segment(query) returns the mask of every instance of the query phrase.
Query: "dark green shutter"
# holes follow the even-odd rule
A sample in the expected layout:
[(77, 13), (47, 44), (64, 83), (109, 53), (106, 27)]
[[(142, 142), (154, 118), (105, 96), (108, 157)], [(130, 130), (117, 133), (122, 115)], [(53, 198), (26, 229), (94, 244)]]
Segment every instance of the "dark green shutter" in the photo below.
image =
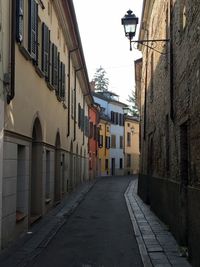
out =
[(49, 59), (50, 43), (50, 32), (48, 28), (44, 22), (42, 25), (42, 70), (44, 73), (46, 78), (50, 77), (49, 76)]
[(65, 72), (65, 64), (64, 63), (60, 63), (62, 64), (61, 67), (62, 78), (61, 81), (61, 87), (60, 96), (64, 101), (65, 97), (65, 77), (66, 79)]
[(29, 0), (29, 51), (32, 57), (36, 62), (38, 58), (38, 4), (34, 1), (36, 0)]
[(22, 0), (17, 0), (16, 3), (16, 38), (17, 42), (21, 43), (23, 40), (23, 24), (24, 8), (24, 1)]
[(58, 51), (57, 47), (53, 44), (52, 45), (52, 84), (55, 88), (57, 91), (58, 87)]

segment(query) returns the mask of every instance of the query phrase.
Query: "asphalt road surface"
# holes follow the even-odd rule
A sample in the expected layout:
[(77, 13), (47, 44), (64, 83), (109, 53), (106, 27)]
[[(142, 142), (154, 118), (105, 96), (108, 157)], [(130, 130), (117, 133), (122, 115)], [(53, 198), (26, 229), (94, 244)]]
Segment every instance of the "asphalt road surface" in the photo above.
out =
[(130, 177), (107, 177), (99, 180), (78, 207), (44, 250), (33, 261), (28, 264), (29, 267), (35, 266), (42, 267), (123, 267), (138, 267), (143, 266), (141, 258), (124, 198), (124, 193), (131, 179)]

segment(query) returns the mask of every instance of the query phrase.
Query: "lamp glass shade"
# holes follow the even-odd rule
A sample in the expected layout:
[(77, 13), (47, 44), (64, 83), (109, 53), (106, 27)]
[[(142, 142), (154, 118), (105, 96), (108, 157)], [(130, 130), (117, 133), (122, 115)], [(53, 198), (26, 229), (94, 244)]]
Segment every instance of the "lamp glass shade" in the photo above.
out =
[(121, 21), (123, 26), (124, 26), (125, 36), (131, 39), (135, 36), (136, 32), (137, 25), (138, 23), (138, 19), (133, 13), (131, 10), (128, 10), (126, 15), (123, 17)]

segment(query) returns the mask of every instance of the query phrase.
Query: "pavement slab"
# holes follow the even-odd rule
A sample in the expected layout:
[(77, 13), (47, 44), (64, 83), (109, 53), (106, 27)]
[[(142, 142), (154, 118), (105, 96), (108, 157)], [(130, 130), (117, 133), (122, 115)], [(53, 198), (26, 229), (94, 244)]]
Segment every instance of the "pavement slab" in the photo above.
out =
[(144, 267), (149, 267), (153, 266), (158, 267), (166, 267), (170, 266), (177, 267), (189, 267), (191, 266), (187, 259), (181, 256), (178, 244), (177, 243), (172, 234), (168, 231), (168, 227), (151, 211), (149, 206), (144, 203), (137, 194), (137, 179), (134, 179), (129, 185), (125, 193), (125, 197), (130, 216), (135, 233), (137, 235), (137, 239), (140, 250), (141, 256), (143, 261)]

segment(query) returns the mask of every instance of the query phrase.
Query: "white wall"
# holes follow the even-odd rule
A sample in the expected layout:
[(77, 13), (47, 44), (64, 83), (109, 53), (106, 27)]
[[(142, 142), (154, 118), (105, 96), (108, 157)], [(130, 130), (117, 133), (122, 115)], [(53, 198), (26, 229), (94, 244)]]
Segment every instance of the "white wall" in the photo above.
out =
[[(120, 136), (123, 136), (124, 139), (124, 126), (117, 125), (113, 124), (111, 124), (110, 130), (110, 134), (116, 136), (116, 148), (110, 148), (110, 163), (111, 165), (112, 161), (112, 158), (115, 158), (115, 164), (116, 174), (118, 174), (122, 175), (123, 173), (123, 169), (122, 170), (118, 169), (120, 168), (120, 158), (122, 158), (123, 162), (123, 166), (121, 167), (124, 168), (124, 157), (123, 148), (120, 148)], [(111, 111), (116, 112), (123, 114), (123, 111), (122, 106), (118, 105), (116, 104), (118, 103), (114, 103), (110, 102), (108, 108), (109, 118), (110, 116)], [(110, 169), (112, 166), (110, 165)]]

